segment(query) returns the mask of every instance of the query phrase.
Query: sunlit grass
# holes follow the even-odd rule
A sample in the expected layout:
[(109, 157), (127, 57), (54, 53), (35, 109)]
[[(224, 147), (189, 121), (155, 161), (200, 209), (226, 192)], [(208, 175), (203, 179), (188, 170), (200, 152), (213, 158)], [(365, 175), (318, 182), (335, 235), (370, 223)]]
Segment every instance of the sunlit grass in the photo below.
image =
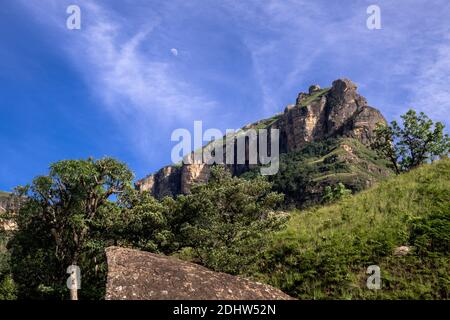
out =
[[(272, 248), (267, 253), (266, 258), (261, 264), (259, 278), (281, 288), (295, 297), (312, 299), (333, 298), (345, 299), (352, 298), (381, 298), (396, 299), (448, 298), (450, 289), (450, 259), (447, 251), (437, 250), (423, 251), (419, 254), (411, 240), (412, 227), (419, 221), (426, 221), (430, 215), (438, 214), (441, 223), (434, 230), (431, 226), (429, 232), (439, 236), (444, 248), (450, 244), (449, 235), (438, 233), (447, 231), (450, 223), (450, 160), (446, 159), (422, 167), (405, 174), (381, 182), (371, 189), (329, 206), (312, 208), (304, 211), (293, 211), (286, 229), (274, 235)], [(382, 289), (375, 291), (366, 288), (366, 268), (371, 264), (380, 265), (382, 273)], [(393, 256), (393, 250), (401, 245), (411, 246), (411, 253), (405, 256)]]

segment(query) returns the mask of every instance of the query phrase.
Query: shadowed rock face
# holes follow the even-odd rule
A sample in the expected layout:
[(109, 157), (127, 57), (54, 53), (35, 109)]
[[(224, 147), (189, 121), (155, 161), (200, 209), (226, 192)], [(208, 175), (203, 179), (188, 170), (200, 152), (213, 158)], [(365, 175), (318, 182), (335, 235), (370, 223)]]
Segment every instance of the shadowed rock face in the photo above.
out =
[(5, 192), (0, 191), (0, 213), (6, 212), (7, 210), (10, 206), (11, 201), (10, 198), (10, 194)]
[(155, 196), (160, 199), (166, 196), (172, 196), (181, 193), (181, 188), (182, 186), (180, 182), (181, 180), (182, 168), (173, 166), (166, 166), (158, 171), (158, 172), (136, 182), (136, 187), (140, 190), (149, 190)]
[[(366, 99), (357, 93), (357, 86), (351, 81), (347, 79), (339, 79), (334, 81), (331, 88), (322, 89), (317, 85), (310, 86), (309, 93), (300, 93), (297, 98), (296, 104), (287, 106), (283, 113), (279, 114), (265, 125), (264, 120), (245, 126), (243, 130), (255, 128), (280, 129), (280, 153), (286, 153), (299, 150), (307, 144), (314, 141), (319, 141), (325, 138), (343, 136), (357, 139), (367, 146), (371, 142), (377, 123), (386, 123), (385, 119), (378, 110), (367, 105)], [(188, 193), (193, 183), (204, 183), (208, 181), (209, 175), (208, 165), (200, 164), (192, 164), (190, 165), (183, 165), (179, 168), (169, 166), (162, 169), (156, 173), (138, 181), (135, 186), (140, 190), (150, 191), (157, 198), (184, 193)], [(249, 169), (249, 165), (234, 165), (229, 167), (233, 174), (240, 174)]]
[(131, 249), (115, 247), (108, 247), (106, 251), (108, 267), (106, 295), (106, 300), (179, 300), (183, 299), (192, 300), (286, 300), (293, 299), (279, 290), (270, 286), (250, 281), (246, 279), (222, 273), (213, 272), (201, 266), (174, 258)]

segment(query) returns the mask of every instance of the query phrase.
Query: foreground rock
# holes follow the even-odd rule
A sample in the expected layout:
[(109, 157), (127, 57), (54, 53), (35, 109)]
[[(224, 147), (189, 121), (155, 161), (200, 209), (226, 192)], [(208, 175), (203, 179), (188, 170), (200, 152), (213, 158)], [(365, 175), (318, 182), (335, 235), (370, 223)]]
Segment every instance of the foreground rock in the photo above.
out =
[(197, 300), (285, 300), (293, 299), (279, 290), (270, 286), (250, 281), (246, 279), (222, 273), (213, 272), (201, 266), (174, 258), (131, 249), (115, 247), (108, 247), (106, 251), (108, 267), (106, 295), (106, 300), (178, 300), (182, 299)]
[(411, 247), (407, 246), (399, 246), (394, 249), (394, 253), (392, 253), (396, 256), (404, 256), (410, 253), (411, 249)]

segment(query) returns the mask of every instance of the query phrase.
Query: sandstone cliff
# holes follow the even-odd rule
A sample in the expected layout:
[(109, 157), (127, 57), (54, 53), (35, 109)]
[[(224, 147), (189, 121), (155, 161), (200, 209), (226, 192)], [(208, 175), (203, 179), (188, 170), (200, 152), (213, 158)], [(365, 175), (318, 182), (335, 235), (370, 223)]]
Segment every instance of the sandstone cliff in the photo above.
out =
[(7, 209), (10, 205), (10, 194), (5, 192), (0, 191), (0, 213), (2, 212), (6, 212)]
[[(316, 85), (311, 86), (308, 93), (301, 92), (298, 96), (295, 105), (288, 105), (283, 112), (269, 119), (262, 120), (245, 126), (242, 130), (267, 128), (280, 129), (280, 153), (288, 153), (299, 150), (310, 142), (317, 141), (331, 137), (348, 137), (356, 139), (366, 145), (370, 143), (377, 123), (381, 122), (385, 123), (385, 119), (377, 109), (368, 106), (366, 99), (357, 93), (357, 86), (351, 81), (347, 79), (338, 79), (333, 82), (331, 88), (322, 89)], [(138, 181), (135, 186), (139, 189), (151, 191), (154, 196), (158, 198), (175, 195), (182, 193), (188, 193), (193, 184), (207, 182), (209, 174), (209, 166), (204, 164), (183, 164), (178, 166), (168, 166), (149, 176)], [(230, 165), (229, 167), (233, 174), (241, 174), (249, 169), (250, 165)]]
[(244, 278), (211, 271), (204, 267), (174, 258), (131, 249), (115, 247), (108, 247), (106, 251), (108, 267), (106, 294), (106, 300), (288, 300), (292, 298), (277, 289), (267, 285), (250, 281)]
[(0, 191), (0, 228), (6, 231), (15, 230), (17, 226), (16, 225), (12, 218), (12, 215), (16, 214), (20, 207), (22, 200), (15, 197), (11, 195), (13, 194)]

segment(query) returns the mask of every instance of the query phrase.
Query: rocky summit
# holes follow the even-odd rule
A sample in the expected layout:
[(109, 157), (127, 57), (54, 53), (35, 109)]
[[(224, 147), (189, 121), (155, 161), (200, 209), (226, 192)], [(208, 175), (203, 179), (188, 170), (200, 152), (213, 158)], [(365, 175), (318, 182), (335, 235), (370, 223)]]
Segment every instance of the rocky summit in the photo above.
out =
[(251, 281), (244, 278), (233, 276), (223, 273), (218, 273), (201, 266), (174, 258), (137, 250), (115, 247), (110, 247), (106, 249), (108, 269), (106, 295), (106, 300), (287, 300), (294, 299), (279, 290), (267, 285)]
[[(335, 137), (345, 137), (354, 139), (366, 146), (370, 144), (377, 123), (386, 123), (385, 119), (377, 109), (369, 106), (365, 98), (358, 93), (356, 84), (347, 79), (338, 79), (333, 82), (331, 88), (322, 88), (317, 85), (310, 86), (307, 93), (303, 92), (299, 93), (295, 104), (288, 105), (283, 112), (278, 114), (271, 118), (263, 120), (244, 126), (243, 130), (254, 129), (280, 129), (280, 153), (290, 153), (300, 150), (309, 143)], [(208, 182), (210, 165), (195, 162), (194, 164), (183, 164), (165, 167), (157, 172), (137, 181), (136, 186), (139, 190), (149, 191), (157, 198), (188, 193), (193, 184)], [(250, 170), (250, 165), (227, 165), (235, 176)]]

